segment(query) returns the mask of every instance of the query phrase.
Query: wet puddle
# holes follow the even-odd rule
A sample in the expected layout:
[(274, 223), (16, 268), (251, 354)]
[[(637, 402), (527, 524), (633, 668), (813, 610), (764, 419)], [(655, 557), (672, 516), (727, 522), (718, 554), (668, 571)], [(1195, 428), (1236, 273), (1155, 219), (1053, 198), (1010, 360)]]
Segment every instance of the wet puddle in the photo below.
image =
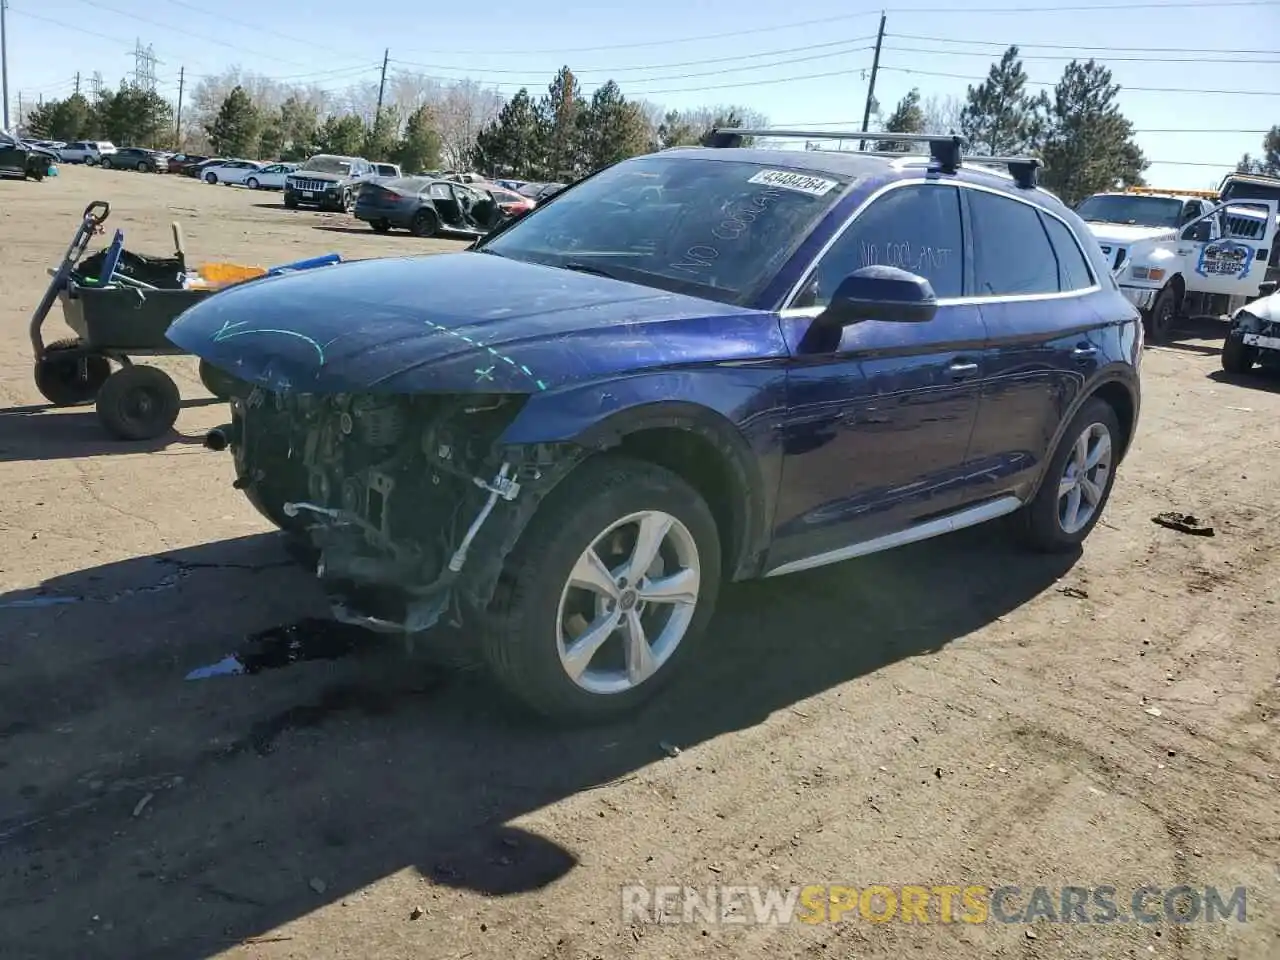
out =
[(376, 644), (380, 636), (362, 628), (318, 618), (307, 618), (291, 624), (272, 627), (249, 636), (244, 646), (216, 663), (196, 668), (186, 675), (185, 680), (201, 680), (221, 676), (252, 675), (265, 670), (281, 668), (304, 661), (339, 659)]

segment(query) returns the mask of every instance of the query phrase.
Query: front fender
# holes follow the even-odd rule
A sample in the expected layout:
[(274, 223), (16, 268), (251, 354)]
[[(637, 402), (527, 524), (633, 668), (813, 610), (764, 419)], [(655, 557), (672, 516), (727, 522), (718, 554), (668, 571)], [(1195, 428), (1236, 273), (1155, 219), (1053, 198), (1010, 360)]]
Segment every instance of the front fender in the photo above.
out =
[(597, 451), (623, 445), (628, 437), (647, 430), (672, 429), (687, 431), (710, 443), (721, 457), (732, 488), (727, 494), (735, 528), (740, 534), (733, 562), (734, 578), (746, 576), (767, 545), (781, 474), (782, 445), (780, 432), (785, 391), (785, 372), (781, 367), (768, 363), (668, 372), (581, 385), (532, 395), (498, 441), (503, 446), (561, 443), (572, 443)]

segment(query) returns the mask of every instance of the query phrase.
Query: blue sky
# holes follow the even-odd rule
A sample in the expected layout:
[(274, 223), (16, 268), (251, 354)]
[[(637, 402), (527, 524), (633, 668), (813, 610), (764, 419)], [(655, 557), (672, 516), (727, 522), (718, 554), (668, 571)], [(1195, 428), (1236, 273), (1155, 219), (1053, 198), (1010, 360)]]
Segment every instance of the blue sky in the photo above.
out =
[[(762, 111), (775, 123), (833, 126), (860, 122), (881, 5), (860, 0), (807, 0), (786, 11), (763, 5), (754, 12), (740, 0), (648, 0), (640, 6), (568, 0), (547, 7), (497, 0), (479, 7), (386, 0), (366, 6), (332, 0), (296, 2), (164, 0), (8, 0), (10, 115), (20, 92), (25, 101), (68, 95), (77, 69), (85, 79), (97, 69), (112, 86), (133, 69), (135, 40), (154, 47), (161, 92), (176, 97), (179, 67), (192, 79), (237, 64), (256, 73), (335, 87), (376, 77), (386, 47), (395, 66), (448, 78), (471, 78), (510, 93), (524, 85), (539, 94), (562, 63), (573, 67), (588, 92), (612, 76), (625, 93), (677, 107), (736, 102)], [(886, 110), (914, 85), (925, 95), (963, 95), (968, 82), (978, 82), (1007, 43), (1020, 43), (1031, 80), (1052, 83), (1072, 56), (1103, 60), (1122, 86), (1121, 101), (1152, 164), (1147, 179), (1156, 186), (1211, 188), (1245, 151), (1258, 152), (1263, 130), (1280, 120), (1280, 0), (1172, 1), (1106, 5), (1094, 0), (1033, 0), (1015, 13), (1013, 0), (904, 0), (884, 6), (888, 19), (876, 95)]]

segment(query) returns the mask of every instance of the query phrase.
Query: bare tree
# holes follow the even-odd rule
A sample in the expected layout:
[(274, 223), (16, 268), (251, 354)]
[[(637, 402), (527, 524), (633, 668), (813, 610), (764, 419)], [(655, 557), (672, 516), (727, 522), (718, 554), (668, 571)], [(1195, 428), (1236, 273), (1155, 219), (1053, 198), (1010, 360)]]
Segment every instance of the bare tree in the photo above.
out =
[(960, 116), (964, 105), (957, 97), (930, 95), (921, 104), (924, 120), (923, 132), (929, 134), (945, 134), (958, 133), (960, 129)]
[(441, 140), (442, 159), (448, 168), (458, 170), (465, 168), (477, 135), (486, 124), (497, 116), (504, 102), (500, 93), (494, 88), (486, 88), (474, 81), (466, 80), (451, 84), (443, 91), (443, 95), (435, 106), (438, 130)]

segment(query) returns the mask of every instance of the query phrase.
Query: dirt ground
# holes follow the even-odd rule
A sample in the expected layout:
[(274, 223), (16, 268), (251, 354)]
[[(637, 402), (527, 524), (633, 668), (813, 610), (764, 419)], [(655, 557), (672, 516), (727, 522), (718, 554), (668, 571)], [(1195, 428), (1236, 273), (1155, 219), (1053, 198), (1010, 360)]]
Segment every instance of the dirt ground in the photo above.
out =
[[(882, 556), (727, 591), (701, 663), (661, 702), (627, 725), (576, 733), (540, 729), (507, 710), (481, 674), (446, 671), (384, 651), (245, 676), (183, 682), (189, 669), (218, 660), (251, 632), (324, 611), (309, 573), (288, 563), (275, 535), (232, 487), (230, 458), (200, 448), (202, 434), (226, 416), (200, 387), (190, 358), (167, 360), (188, 400), (174, 437), (143, 445), (106, 440), (91, 409), (48, 410), (32, 384), (26, 323), (87, 201), (107, 198), (132, 250), (167, 253), (170, 221), (183, 223), (189, 257), (271, 263), (336, 250), (349, 257), (450, 249), (454, 243), (375, 234), (344, 216), (284, 211), (277, 195), (139, 174), (68, 168), (44, 183), (0, 183), (0, 765), (0, 958), (369, 958), (902, 958), (1280, 957), (1280, 610), (1275, 601), (1280, 575), (1280, 394), (1274, 381), (1223, 379), (1212, 326), (1145, 355), (1141, 428), (1106, 515), (1081, 557), (1058, 561), (1019, 554), (996, 529), (976, 530)], [(1140, 886), (1247, 886), (1247, 922), (1127, 924), (874, 923), (854, 913), (837, 925), (624, 924), (619, 890), (622, 884), (759, 884), (1115, 886), (1121, 905)], [(1216, 530), (1210, 539), (1153, 524), (1162, 510), (1196, 514)]]

